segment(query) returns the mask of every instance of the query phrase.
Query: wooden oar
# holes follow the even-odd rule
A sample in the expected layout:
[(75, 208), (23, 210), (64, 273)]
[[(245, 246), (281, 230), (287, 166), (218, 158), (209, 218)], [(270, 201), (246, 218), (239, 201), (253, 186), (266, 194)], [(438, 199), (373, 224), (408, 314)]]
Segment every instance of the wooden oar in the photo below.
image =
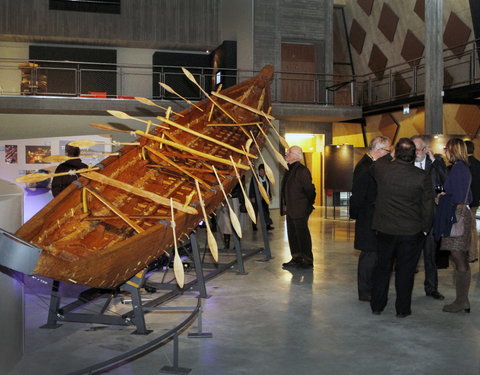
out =
[(145, 123), (149, 125), (154, 125), (154, 126), (166, 129), (170, 129), (169, 128), (158, 124), (151, 123), (151, 121), (143, 120), (129, 115), (123, 112), (114, 110), (107, 110), (108, 113), (117, 118), (124, 119), (130, 119)]
[(265, 169), (265, 173), (267, 177), (272, 184), (275, 184), (275, 180), (273, 172), (270, 167), (266, 162), (262, 154), (258, 144), (256, 140), (253, 136), (253, 132), (252, 135), (252, 137), (254, 141), (258, 151), (264, 164)]
[(268, 137), (260, 125), (258, 127), (266, 139), (274, 155), (281, 165), (287, 170), (289, 169), (288, 166), (288, 165), (284, 158), (275, 148)]
[(237, 123), (233, 124), (227, 123), (210, 123), (206, 125), (209, 127), (217, 126), (228, 127), (247, 126), (253, 126), (261, 124), (261, 122), (250, 122), (248, 123)]
[(60, 163), (66, 161), (75, 159), (90, 158), (95, 158), (113, 156), (117, 156), (119, 155), (118, 151), (117, 153), (96, 154), (91, 155), (87, 155), (76, 157), (71, 157), (64, 155), (53, 155), (43, 158), (43, 161), (47, 163)]
[(91, 140), (81, 140), (77, 141), (69, 142), (69, 145), (76, 147), (82, 148), (86, 148), (97, 145), (112, 145), (116, 146), (125, 145), (140, 145), (140, 143), (138, 142), (119, 142), (115, 141), (109, 142), (99, 142)]
[(170, 197), (171, 219), (171, 224), (173, 233), (174, 247), (174, 274), (178, 284), (181, 289), (184, 285), (184, 269), (183, 264), (179, 255), (178, 251), (175, 226), (176, 227), (173, 208), (173, 201)]
[(270, 204), (270, 199), (267, 192), (264, 187), (262, 183), (260, 181), (250, 160), (247, 158), (248, 159), (248, 163), (251, 170), (254, 178), (256, 179), (258, 188), (259, 188), (259, 191), (262, 197), (269, 206)]
[(200, 179), (186, 170), (176, 163), (171, 160), (160, 152), (150, 147), (146, 146), (145, 147), (147, 150), (163, 160), (173, 166), (179, 170), (183, 173), (197, 181), (198, 178), (202, 184), (203, 185), (204, 185), (208, 190), (211, 186), (204, 181)]
[(234, 168), (236, 176), (240, 185), (244, 198), (245, 202), (245, 206), (248, 214), (253, 223), (256, 224), (256, 216), (255, 211), (251, 202), (244, 188), (241, 180), (241, 176), (239, 175), (238, 171), (234, 165), (232, 156), (230, 155)]
[(212, 95), (216, 97), (220, 98), (230, 103), (242, 108), (259, 115), (266, 117), (266, 118), (275, 119), (273, 116), (269, 115), (264, 112), (257, 110), (257, 109), (247, 105), (229, 97), (222, 94), (216, 92), (212, 92)]
[(229, 213), (232, 226), (239, 237), (242, 238), (242, 236), (241, 225), (237, 216), (233, 210), (230, 204), (227, 196), (214, 166), (212, 164), (212, 167), (216, 177), (225, 199), (227, 205), (229, 209)]
[(271, 122), (268, 116), (265, 112), (261, 111), (262, 114), (266, 119), (271, 128), (273, 129), (280, 141), (284, 148), (288, 149), (289, 147), (289, 145), (284, 137), (281, 136), (275, 127)]
[(205, 204), (203, 200), (199, 186), (199, 184), (197, 180), (195, 180), (196, 187), (202, 212), (204, 217), (204, 221), (206, 226), (207, 232), (207, 236), (208, 246), (215, 262), (218, 262), (218, 246), (214, 236), (211, 230), (208, 217), (205, 210)]
[(173, 88), (166, 84), (161, 82), (159, 82), (160, 86), (169, 92), (177, 96), (185, 101), (192, 106), (193, 106), (202, 112), (203, 112), (203, 109), (199, 107), (192, 102), (175, 91)]
[(91, 123), (88, 125), (102, 130), (111, 131), (113, 131), (125, 133), (134, 134), (135, 131), (131, 129), (129, 130), (124, 130), (116, 128), (110, 125), (97, 123)]
[[(135, 97), (136, 100), (144, 104), (151, 106), (155, 106), (162, 109), (166, 111), (168, 109), (155, 103), (151, 100), (143, 97)], [(176, 112), (172, 112), (181, 117), (183, 117), (185, 116), (181, 114)]]
[[(167, 123), (167, 124), (204, 139), (213, 143), (217, 144), (221, 146), (229, 149), (238, 153), (245, 154), (243, 150), (237, 148), (227, 143), (218, 140), (209, 136), (203, 134), (181, 125), (161, 116), (157, 116), (157, 119), (161, 120), (163, 122)], [(250, 157), (257, 158), (253, 154), (248, 153), (246, 154)]]
[[(163, 197), (155, 193), (143, 190), (134, 186), (118, 180), (108, 177), (96, 172), (88, 172), (81, 175), (94, 181), (100, 182), (102, 184), (108, 185), (138, 196), (145, 198), (154, 202), (168, 207), (170, 203), (168, 198)], [(174, 202), (173, 204), (176, 209), (183, 212), (190, 214), (197, 214), (198, 212), (196, 209), (190, 206), (184, 208), (182, 203)]]
[[(154, 136), (138, 130), (129, 132), (122, 130), (118, 130), (121, 132), (127, 132), (131, 134), (135, 134), (155, 141), (164, 144), (168, 145), (173, 147), (201, 157), (204, 159), (206, 159), (218, 162), (229, 165), (232, 165), (230, 160), (211, 155), (207, 153), (202, 152), (183, 145), (179, 143), (167, 140), (157, 136)], [(100, 124), (102, 125), (101, 129), (106, 130), (115, 131), (119, 131), (115, 128), (104, 124)], [(248, 166), (241, 164), (237, 164), (237, 167), (248, 171)], [(100, 128), (97, 124), (89, 124), (95, 127)]]
[(236, 123), (237, 121), (225, 110), (224, 110), (222, 106), (215, 102), (201, 86), (196, 80), (195, 78), (186, 68), (182, 67), (183, 74), (184, 73), (187, 77), (187, 78), (197, 86), (207, 98), (229, 118)]
[(249, 138), (246, 143), (245, 148), (248, 153), (250, 150), (251, 145), (253, 142), (254, 141), (250, 138)]
[(28, 174), (23, 176), (17, 177), (14, 181), (22, 183), (33, 183), (43, 181), (49, 178), (53, 178), (53, 177), (69, 175), (76, 174), (93, 171), (100, 169), (97, 167), (92, 168), (87, 168), (76, 170), (71, 170), (67, 172), (53, 173), (46, 174), (44, 173), (36, 173)]

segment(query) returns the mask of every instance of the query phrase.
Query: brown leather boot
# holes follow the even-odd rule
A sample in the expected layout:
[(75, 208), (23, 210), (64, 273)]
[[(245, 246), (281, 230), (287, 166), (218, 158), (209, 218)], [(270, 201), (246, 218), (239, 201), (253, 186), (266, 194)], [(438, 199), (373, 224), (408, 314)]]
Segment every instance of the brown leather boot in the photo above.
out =
[(459, 271), (455, 271), (456, 289), (456, 298), (454, 302), (448, 305), (445, 305), (442, 310), (445, 312), (449, 312), (456, 313), (464, 311), (470, 314), (470, 305), (468, 295), (470, 285), (471, 275), (471, 271)]

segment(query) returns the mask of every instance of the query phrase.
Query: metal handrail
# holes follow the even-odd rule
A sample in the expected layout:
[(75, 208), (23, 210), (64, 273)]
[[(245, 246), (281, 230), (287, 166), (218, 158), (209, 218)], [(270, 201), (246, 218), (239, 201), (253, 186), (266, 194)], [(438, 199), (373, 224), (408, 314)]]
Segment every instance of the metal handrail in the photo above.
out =
[[(416, 96), (424, 93), (424, 84), (425, 64), (421, 62), (424, 56), (403, 63), (392, 65), (382, 70), (359, 75), (319, 74), (320, 73), (275, 71), (272, 83), (272, 102), (338, 105), (372, 105), (410, 96)], [(145, 96), (154, 99), (177, 99), (162, 88), (152, 84), (152, 92), (141, 95), (132, 94), (126, 80), (134, 76), (142, 77), (151, 76), (154, 81), (165, 81), (172, 80), (190, 91), (190, 100), (201, 100), (204, 94), (184, 78), (179, 66), (165, 65), (120, 64), (73, 61), (29, 60), (40, 66), (31, 68), (34, 81), (28, 91), (16, 94), (45, 95), (89, 96), (89, 91), (106, 92), (109, 98), (136, 96)], [(448, 87), (457, 87), (480, 82), (478, 62), (480, 40), (473, 40), (444, 50), (444, 64), (447, 69), (455, 70), (454, 81)], [(220, 72), (222, 81), (228, 80), (232, 85), (253, 76), (259, 71), (227, 68), (195, 67), (188, 67), (203, 88), (209, 90), (216, 88), (215, 75)], [(46, 74), (52, 70), (74, 72), (71, 92), (42, 91), (38, 86), (39, 72)], [(0, 69), (16, 69), (14, 64), (25, 63), (24, 59), (0, 58)], [(94, 90), (88, 89), (88, 74), (93, 75), (97, 74), (100, 88)], [(398, 92), (399, 76), (407, 83), (405, 92)], [(466, 48), (461, 54), (449, 56), (448, 53), (460, 47)], [(0, 81), (0, 95), (15, 95), (15, 93), (5, 91)], [(100, 82), (109, 74), (114, 74), (116, 78), (110, 77), (108, 82)]]

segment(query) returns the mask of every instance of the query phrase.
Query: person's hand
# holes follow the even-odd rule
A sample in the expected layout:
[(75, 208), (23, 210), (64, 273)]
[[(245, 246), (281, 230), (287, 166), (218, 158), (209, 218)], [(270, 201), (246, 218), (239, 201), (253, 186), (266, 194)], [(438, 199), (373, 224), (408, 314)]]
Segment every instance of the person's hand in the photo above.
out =
[(439, 204), (440, 196), (447, 194), (444, 192), (442, 192), (438, 194), (437, 195), (435, 198), (435, 204), (437, 205)]
[(431, 149), (427, 147), (426, 149), (426, 153), (432, 162), (435, 160), (434, 154), (433, 153)]

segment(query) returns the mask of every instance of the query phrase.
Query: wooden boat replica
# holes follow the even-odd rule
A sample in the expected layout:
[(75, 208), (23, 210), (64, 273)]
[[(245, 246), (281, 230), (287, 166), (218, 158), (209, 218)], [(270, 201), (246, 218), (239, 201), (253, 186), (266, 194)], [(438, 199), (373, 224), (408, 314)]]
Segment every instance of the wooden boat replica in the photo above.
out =
[[(143, 125), (143, 130), (135, 130), (138, 144), (123, 146), (117, 155), (107, 157), (97, 168), (82, 172), (80, 177), (19, 229), (15, 235), (39, 252), (31, 273), (56, 280), (102, 288), (114, 288), (124, 283), (164, 253), (174, 248), (174, 231), (176, 239), (185, 238), (204, 218), (200, 203), (202, 197), (206, 213), (211, 213), (224, 199), (221, 187), (228, 194), (238, 182), (233, 164), (241, 175), (249, 169), (249, 159), (257, 156), (260, 150), (252, 146), (248, 152), (244, 147), (252, 144), (249, 140), (252, 135), (261, 146), (267, 138), (263, 133), (271, 128), (269, 84), (273, 74), (273, 68), (267, 65), (256, 77), (212, 95), (177, 114), (160, 117)], [(132, 119), (129, 115), (119, 112), (109, 111), (119, 118)], [(108, 125), (91, 124), (109, 131), (115, 130)], [(200, 186), (200, 198), (195, 181)], [(1, 247), (0, 253), (9, 249)], [(6, 257), (0, 255), (0, 262)]]

